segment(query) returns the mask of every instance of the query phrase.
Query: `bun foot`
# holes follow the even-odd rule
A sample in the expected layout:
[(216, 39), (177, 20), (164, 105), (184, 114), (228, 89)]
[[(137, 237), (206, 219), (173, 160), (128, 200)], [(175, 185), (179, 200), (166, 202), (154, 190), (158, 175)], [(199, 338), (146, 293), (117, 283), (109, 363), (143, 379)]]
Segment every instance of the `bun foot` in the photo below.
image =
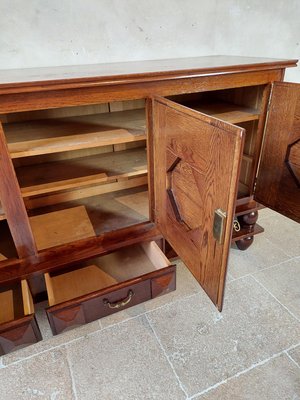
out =
[(254, 236), (249, 236), (244, 238), (243, 238), (235, 242), (238, 249), (243, 251), (249, 248), (253, 242), (254, 238)]

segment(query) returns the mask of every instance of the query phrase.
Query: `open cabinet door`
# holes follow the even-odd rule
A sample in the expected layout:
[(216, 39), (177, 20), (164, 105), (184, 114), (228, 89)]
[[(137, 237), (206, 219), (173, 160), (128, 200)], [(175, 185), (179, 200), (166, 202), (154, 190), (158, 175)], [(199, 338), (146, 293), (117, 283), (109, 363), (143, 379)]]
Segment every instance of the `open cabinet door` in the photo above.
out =
[(243, 149), (244, 133), (243, 129), (162, 98), (154, 98), (153, 103), (153, 140), (155, 219), (159, 229), (202, 286), (215, 305), (221, 310), (222, 305), (227, 263), (232, 231), (232, 224), (235, 206), (240, 164)]
[(273, 84), (269, 112), (265, 132), (264, 141), (255, 191), (255, 199), (266, 206), (300, 223), (300, 84), (281, 82), (277, 82)]

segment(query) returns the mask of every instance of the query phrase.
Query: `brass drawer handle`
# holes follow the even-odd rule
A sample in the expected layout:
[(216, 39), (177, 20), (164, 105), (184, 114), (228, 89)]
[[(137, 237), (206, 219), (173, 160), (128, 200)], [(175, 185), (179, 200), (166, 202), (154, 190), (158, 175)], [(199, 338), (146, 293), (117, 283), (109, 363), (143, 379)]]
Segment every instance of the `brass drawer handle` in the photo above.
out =
[(109, 308), (114, 309), (118, 309), (125, 306), (125, 305), (129, 304), (132, 299), (133, 295), (134, 297), (134, 293), (131, 289), (130, 291), (129, 289), (127, 297), (119, 301), (111, 303), (107, 298), (103, 299), (103, 302), (106, 306), (107, 304)]

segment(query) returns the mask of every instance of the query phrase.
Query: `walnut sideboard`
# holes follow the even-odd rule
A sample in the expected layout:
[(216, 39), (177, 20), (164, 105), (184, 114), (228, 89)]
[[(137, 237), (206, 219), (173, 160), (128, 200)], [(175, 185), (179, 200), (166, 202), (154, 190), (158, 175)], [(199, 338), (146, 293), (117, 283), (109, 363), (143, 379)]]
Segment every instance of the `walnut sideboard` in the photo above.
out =
[(34, 304), (47, 297), (49, 305), (46, 312), (54, 334), (166, 293), (176, 288), (176, 270), (166, 257), (173, 251), (179, 255), (219, 310), (222, 306), (227, 263), (230, 245), (234, 241), (244, 251), (263, 228), (257, 224), (257, 210), (264, 205), (300, 222), (300, 85), (283, 82), (285, 68), (296, 66), (296, 60), (285, 60), (224, 56), (213, 56), (181, 59), (0, 71), (0, 355), (39, 340), (41, 336), (34, 314)]

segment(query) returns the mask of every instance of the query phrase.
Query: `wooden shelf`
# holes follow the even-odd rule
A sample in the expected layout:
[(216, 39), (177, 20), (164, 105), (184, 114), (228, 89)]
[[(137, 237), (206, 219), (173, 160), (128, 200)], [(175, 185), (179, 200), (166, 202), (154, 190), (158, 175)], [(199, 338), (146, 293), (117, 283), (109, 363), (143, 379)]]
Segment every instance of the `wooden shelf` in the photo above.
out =
[(234, 230), (233, 229), (232, 242), (234, 242), (243, 238), (256, 235), (257, 234), (264, 232), (264, 228), (257, 224), (255, 224), (253, 229), (251, 231), (248, 227), (244, 228), (240, 228), (242, 229), (238, 232), (237, 232)]
[(117, 181), (127, 180), (136, 177), (146, 176), (147, 172), (147, 156), (145, 148), (137, 148), (135, 149), (107, 153), (79, 158), (20, 167), (16, 169), (17, 176), (20, 184), (23, 197), (27, 197), (56, 192), (64, 190), (69, 190), (81, 187), (86, 187), (98, 184), (111, 183)]
[[(61, 212), (60, 221), (58, 225), (58, 233), (53, 235), (46, 230), (45, 235), (50, 237), (52, 235), (55, 239), (65, 232), (70, 231), (69, 235), (71, 235), (72, 228), (64, 228), (60, 226), (65, 219), (63, 215), (68, 210), (84, 206), (95, 233), (99, 235), (106, 232), (110, 232), (114, 231), (144, 222), (149, 220), (149, 201), (147, 187), (143, 182), (133, 182), (136, 180), (131, 180), (123, 182), (129, 185), (124, 187), (115, 183), (104, 185), (109, 187), (109, 192), (101, 194), (91, 194), (91, 196), (77, 199), (71, 197), (70, 201), (62, 202), (57, 201), (52, 205), (47, 205), (47, 201), (42, 201), (45, 199), (37, 197), (37, 200), (41, 200), (40, 204), (34, 204), (36, 207), (30, 213), (30, 222), (35, 215), (42, 218), (36, 221), (36, 229), (45, 229), (45, 224), (44, 215), (55, 216), (55, 212)], [(75, 214), (74, 224), (75, 230), (74, 235), (81, 232), (76, 233), (78, 224), (80, 220), (79, 216)], [(117, 185), (116, 189), (109, 186), (112, 185)], [(130, 187), (132, 181), (134, 186)], [(141, 180), (145, 178), (136, 178)], [(55, 228), (52, 232), (56, 232)]]
[(213, 103), (199, 104), (192, 103), (188, 105), (190, 107), (196, 110), (227, 122), (235, 124), (249, 121), (258, 120), (260, 115), (257, 109), (250, 108), (228, 103), (222, 102), (217, 103)]
[(16, 158), (55, 153), (103, 146), (138, 141), (146, 139), (145, 130), (145, 109), (133, 110), (75, 117), (38, 120), (4, 124), (4, 131), (6, 136), (11, 157)]
[(95, 233), (84, 205), (57, 211), (35, 216), (29, 218), (33, 234), (36, 242), (38, 251), (85, 238), (95, 237)]

